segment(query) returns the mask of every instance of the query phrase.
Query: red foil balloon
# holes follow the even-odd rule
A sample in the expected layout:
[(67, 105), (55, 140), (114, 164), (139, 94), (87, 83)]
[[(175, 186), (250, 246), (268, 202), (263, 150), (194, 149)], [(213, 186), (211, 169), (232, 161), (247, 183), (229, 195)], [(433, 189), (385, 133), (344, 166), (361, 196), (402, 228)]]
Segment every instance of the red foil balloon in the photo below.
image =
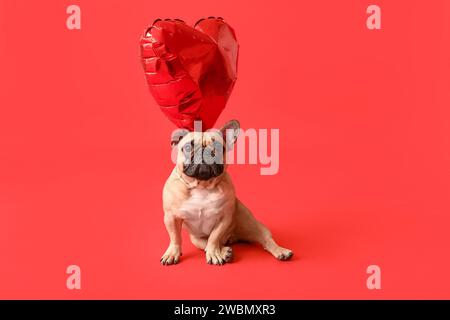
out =
[(194, 121), (201, 120), (203, 131), (213, 127), (217, 119), (224, 108), (235, 84), (237, 73), (238, 45), (234, 31), (229, 25), (220, 18), (209, 18), (198, 21), (194, 27), (190, 27), (180, 20), (157, 20), (145, 32), (140, 41), (142, 61), (150, 91), (163, 112), (176, 126), (190, 130), (194, 130)]

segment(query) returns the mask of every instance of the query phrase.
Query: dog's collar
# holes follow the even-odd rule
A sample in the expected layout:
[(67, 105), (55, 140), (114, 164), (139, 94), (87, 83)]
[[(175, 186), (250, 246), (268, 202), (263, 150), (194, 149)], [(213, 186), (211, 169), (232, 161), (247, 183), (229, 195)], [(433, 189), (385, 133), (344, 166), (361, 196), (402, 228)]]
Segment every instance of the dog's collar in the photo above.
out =
[(190, 190), (196, 187), (198, 183), (197, 181), (195, 184), (193, 184), (185, 180), (178, 171), (178, 170), (176, 167), (174, 171), (178, 179), (186, 186), (188, 190)]

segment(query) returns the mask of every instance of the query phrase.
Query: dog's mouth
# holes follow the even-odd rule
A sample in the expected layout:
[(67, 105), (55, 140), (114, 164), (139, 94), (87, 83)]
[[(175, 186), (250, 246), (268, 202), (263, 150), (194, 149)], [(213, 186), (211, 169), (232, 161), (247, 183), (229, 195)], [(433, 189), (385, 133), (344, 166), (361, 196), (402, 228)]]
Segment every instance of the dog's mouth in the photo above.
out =
[(207, 180), (220, 176), (223, 172), (224, 168), (223, 164), (184, 164), (183, 167), (183, 173), (190, 177), (195, 178), (199, 180)]

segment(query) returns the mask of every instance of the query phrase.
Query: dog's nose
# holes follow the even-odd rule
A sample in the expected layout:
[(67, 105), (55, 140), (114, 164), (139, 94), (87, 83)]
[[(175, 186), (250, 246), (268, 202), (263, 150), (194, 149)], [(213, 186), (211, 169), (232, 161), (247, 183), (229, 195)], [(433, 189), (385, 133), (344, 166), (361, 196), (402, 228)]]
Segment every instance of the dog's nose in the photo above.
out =
[(199, 174), (201, 177), (205, 177), (209, 175), (210, 171), (209, 167), (208, 167), (204, 165), (200, 165), (199, 170)]

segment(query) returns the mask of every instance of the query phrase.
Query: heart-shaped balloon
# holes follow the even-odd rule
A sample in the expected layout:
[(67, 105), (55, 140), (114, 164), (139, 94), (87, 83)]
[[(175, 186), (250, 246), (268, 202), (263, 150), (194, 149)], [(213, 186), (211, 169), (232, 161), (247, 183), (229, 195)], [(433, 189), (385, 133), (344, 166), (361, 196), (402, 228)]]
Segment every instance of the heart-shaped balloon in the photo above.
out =
[(213, 127), (217, 119), (224, 108), (235, 84), (237, 73), (238, 45), (234, 31), (222, 18), (211, 18), (199, 20), (193, 28), (178, 19), (157, 20), (145, 32), (140, 41), (142, 61), (150, 91), (163, 112), (176, 126), (190, 130), (194, 130), (194, 121), (201, 120), (203, 131)]

